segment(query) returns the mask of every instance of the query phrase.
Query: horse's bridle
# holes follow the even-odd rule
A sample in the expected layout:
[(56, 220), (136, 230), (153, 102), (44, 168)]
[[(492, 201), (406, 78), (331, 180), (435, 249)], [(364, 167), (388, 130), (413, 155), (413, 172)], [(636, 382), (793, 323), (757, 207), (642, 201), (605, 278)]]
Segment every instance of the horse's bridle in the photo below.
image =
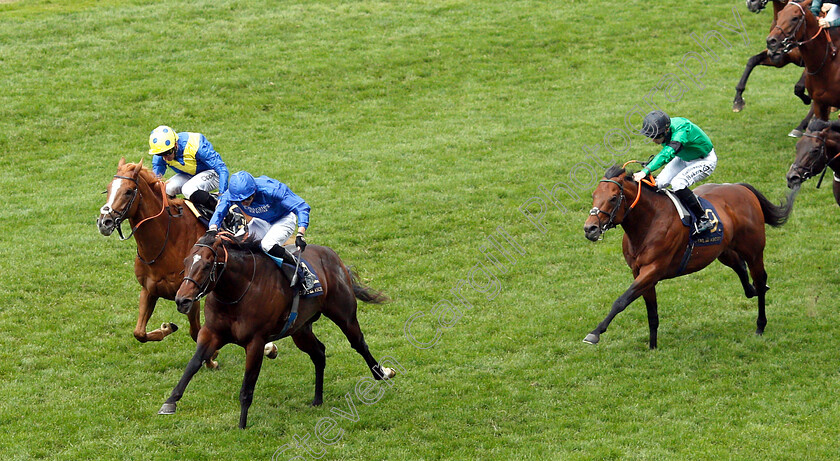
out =
[[(608, 212), (601, 210), (597, 207), (593, 206), (589, 213), (590, 216), (595, 216), (598, 221), (599, 227), (602, 233), (609, 229), (616, 227), (614, 220), (617, 213), (624, 202), (625, 198), (622, 184), (612, 179), (603, 179), (599, 182), (609, 182), (618, 185), (620, 189), (618, 197), (619, 197), (618, 203), (613, 208), (610, 212)], [(602, 225), (600, 214), (604, 214), (608, 216), (608, 221)]]
[(134, 227), (131, 232), (127, 237), (123, 236), (121, 228), (121, 223), (129, 216), (127, 216), (131, 209), (137, 197), (141, 194), (139, 190), (139, 185), (136, 179), (132, 177), (118, 175), (114, 175), (114, 178), (120, 179), (124, 179), (132, 181), (135, 183), (135, 188), (131, 191), (132, 195), (127, 206), (122, 211), (120, 214), (115, 216), (115, 210), (109, 207), (108, 216), (113, 219), (121, 241), (130, 239), (136, 229)]
[[(199, 300), (208, 294), (214, 287), (225, 271), (228, 259), (228, 252), (226, 247), (222, 244), (225, 256), (223, 261), (219, 262), (218, 252), (210, 245), (200, 243), (196, 243), (193, 247), (201, 247), (208, 248), (213, 254), (213, 261), (210, 273), (204, 282), (200, 283), (194, 279), (185, 274), (184, 280), (195, 284), (199, 289), (199, 293), (193, 300), (194, 302)], [(225, 301), (216, 296), (216, 300), (224, 304), (235, 304), (242, 300), (242, 299), (249, 290), (255, 277), (256, 269), (256, 258), (253, 252), (251, 252), (253, 263), (253, 272), (248, 285), (241, 295), (235, 301)]]
[(172, 217), (178, 217), (182, 216), (180, 208), (177, 215), (173, 215), (168, 200), (162, 180), (160, 184), (162, 199), (162, 209), (158, 214), (144, 219), (135, 226), (133, 226), (129, 235), (124, 237), (121, 229), (121, 225), (132, 208), (135, 200), (139, 195), (142, 200), (142, 194), (139, 190), (139, 184), (136, 178), (114, 174), (114, 178), (130, 180), (135, 183), (135, 187), (132, 191), (132, 196), (128, 204), (120, 214), (116, 216), (114, 210), (109, 208), (108, 216), (113, 219), (121, 241), (131, 238), (140, 226), (147, 221), (158, 217), (166, 210), (169, 217), (166, 234), (163, 245), (157, 255), (149, 261), (146, 260), (139, 255), (139, 246), (137, 250), (137, 256), (143, 264), (152, 265), (162, 254), (166, 247), (168, 240)]
[(830, 164), (840, 157), (840, 152), (833, 157), (830, 157), (827, 151), (826, 144), (826, 140), (819, 136), (814, 134), (804, 133), (802, 136), (817, 139), (820, 144), (820, 158), (825, 160), (825, 164), (821, 171), (815, 172), (813, 165), (806, 169), (801, 166), (797, 165), (803, 172), (803, 181), (815, 176), (821, 172), (823, 172), (830, 167)]
[(199, 293), (194, 299), (195, 302), (206, 296), (211, 289), (211, 284), (215, 285), (223, 273), (226, 267), (228, 254), (225, 246), (225, 259), (221, 262), (218, 261), (218, 253), (213, 247), (213, 246), (201, 243), (196, 243), (193, 247), (202, 247), (207, 248), (213, 253), (213, 258), (212, 267), (208, 276), (204, 282), (200, 283), (186, 274), (183, 280), (186, 281), (191, 282), (199, 288)]
[(802, 17), (797, 23), (790, 35), (776, 23), (773, 28), (779, 30), (783, 37), (781, 43), (783, 47), (782, 50), (783, 53), (788, 53), (795, 48), (807, 43), (816, 38), (816, 35), (808, 40), (800, 42), (797, 37), (796, 37), (802, 25), (806, 23), (805, 18), (805, 12), (803, 7), (798, 2), (791, 2), (799, 8), (802, 13)]

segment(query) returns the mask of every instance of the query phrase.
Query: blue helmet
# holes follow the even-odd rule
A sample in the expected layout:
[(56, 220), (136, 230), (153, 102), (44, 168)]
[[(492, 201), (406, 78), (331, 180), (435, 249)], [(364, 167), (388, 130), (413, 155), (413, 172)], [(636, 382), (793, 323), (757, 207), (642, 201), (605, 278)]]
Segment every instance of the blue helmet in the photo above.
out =
[(239, 171), (230, 177), (228, 189), (230, 193), (230, 197), (232, 201), (239, 202), (245, 200), (251, 196), (256, 192), (256, 185), (254, 177), (246, 171)]

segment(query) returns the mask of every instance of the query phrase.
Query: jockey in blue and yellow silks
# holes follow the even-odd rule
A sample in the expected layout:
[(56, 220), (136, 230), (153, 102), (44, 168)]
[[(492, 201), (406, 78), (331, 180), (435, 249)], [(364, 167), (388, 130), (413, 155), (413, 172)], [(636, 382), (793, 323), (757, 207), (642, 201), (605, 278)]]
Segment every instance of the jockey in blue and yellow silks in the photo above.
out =
[(149, 154), (153, 156), (153, 173), (162, 178), (168, 167), (177, 173), (166, 182), (166, 192), (170, 197), (182, 192), (184, 197), (213, 211), (216, 206), (216, 199), (208, 193), (218, 188), (220, 193), (224, 193), (228, 186), (229, 171), (221, 157), (203, 134), (187, 132), (176, 133), (171, 127), (161, 125), (152, 131), (149, 138)]

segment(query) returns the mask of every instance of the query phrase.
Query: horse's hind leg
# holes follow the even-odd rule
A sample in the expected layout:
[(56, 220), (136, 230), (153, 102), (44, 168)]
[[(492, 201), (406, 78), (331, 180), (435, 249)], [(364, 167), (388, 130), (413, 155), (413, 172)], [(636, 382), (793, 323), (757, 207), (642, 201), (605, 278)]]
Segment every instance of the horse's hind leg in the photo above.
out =
[(764, 267), (763, 260), (763, 255), (759, 254), (754, 260), (748, 263), (751, 275), (757, 292), (758, 302), (758, 313), (756, 334), (760, 335), (764, 332), (767, 322), (765, 311), (765, 294), (767, 290), (767, 274)]
[(746, 264), (742, 258), (733, 250), (727, 250), (721, 254), (718, 258), (720, 262), (734, 270), (738, 276), (747, 298), (751, 298), (756, 296), (757, 292), (754, 286), (750, 282)]
[(292, 335), (292, 338), (298, 348), (309, 355), (315, 367), (315, 394), (311, 405), (317, 406), (321, 405), (323, 400), (323, 383), (325, 364), (325, 345), (319, 341), (312, 331), (311, 323)]
[(649, 345), (650, 349), (657, 349), (657, 339), (659, 322), (658, 313), (658, 307), (655, 288), (654, 287), (642, 294), (646, 304), (646, 305), (650, 336), (649, 337)]
[(324, 315), (337, 324), (347, 338), (352, 348), (362, 356), (370, 369), (375, 379), (379, 380), (392, 378), (396, 373), (393, 369), (380, 366), (369, 351), (368, 345), (365, 343), (364, 337), (357, 320), (355, 307), (341, 310), (337, 313), (324, 311)]

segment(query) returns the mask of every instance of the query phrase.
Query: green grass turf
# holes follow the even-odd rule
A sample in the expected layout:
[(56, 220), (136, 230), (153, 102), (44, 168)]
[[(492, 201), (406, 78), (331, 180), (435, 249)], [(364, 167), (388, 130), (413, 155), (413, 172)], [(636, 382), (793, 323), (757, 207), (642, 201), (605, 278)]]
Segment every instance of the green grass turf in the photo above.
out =
[[(838, 453), (837, 269), (836, 258), (838, 213), (829, 189), (806, 183), (787, 226), (767, 231), (768, 327), (764, 337), (754, 337), (756, 302), (744, 298), (734, 272), (718, 263), (699, 273), (659, 284), (660, 350), (648, 351), (645, 311), (640, 300), (619, 316), (596, 348), (580, 342), (632, 280), (620, 252), (621, 229), (611, 231), (597, 244), (582, 237), (592, 185), (584, 184), (558, 208), (546, 208), (541, 233), (518, 208), (575, 170), (584, 183), (596, 180), (573, 167), (584, 159), (584, 146), (603, 145), (604, 134), (623, 127), (625, 116), (668, 74), (680, 79), (671, 93), (649, 96), (670, 114), (690, 117), (712, 136), (719, 158), (715, 182), (749, 182), (775, 201), (785, 192), (784, 174), (793, 158), (794, 140), (784, 136), (808, 110), (791, 92), (800, 69), (756, 69), (747, 88), (745, 112), (731, 113), (733, 89), (748, 57), (762, 49), (771, 15), (751, 15), (740, 2), (543, 2), (539, 1), (283, 2), (229, 0), (185, 2), (0, 1), (0, 396), (0, 451), (5, 459), (270, 459), (278, 449), (308, 435), (313, 454), (298, 446), (278, 456), (352, 460), (391, 459), (833, 459)], [(374, 356), (393, 356), (405, 369), (376, 404), (363, 405), (354, 388), (369, 372), (336, 327), (323, 318), (314, 327), (328, 351), (324, 407), (310, 408), (314, 378), (311, 362), (288, 340), (279, 342), (281, 358), (263, 365), (246, 431), (236, 429), (245, 353), (233, 345), (222, 350), (220, 371), (199, 371), (173, 417), (156, 416), (195, 347), (184, 329), (160, 343), (139, 344), (131, 335), (136, 317), (138, 288), (132, 269), (135, 245), (99, 235), (94, 222), (119, 158), (143, 159), (148, 131), (162, 123), (206, 134), (231, 168), (278, 177), (313, 206), (309, 242), (331, 246), (373, 286), (395, 299), (388, 305), (360, 305), (359, 318)], [(440, 300), (458, 301), (450, 292), (485, 258), (480, 249), (500, 225), (524, 250), (487, 295), (467, 286), (460, 291), (473, 308), (452, 319), (431, 348), (417, 349), (404, 335), (405, 322), (421, 311), (411, 330), (421, 342), (436, 334), (432, 309)], [(707, 64), (699, 87), (678, 65), (693, 52)], [(161, 301), (151, 323), (186, 323), (172, 302)], [(316, 424), (331, 416), (337, 421), (333, 446), (314, 441)], [(615, 159), (645, 159), (656, 150), (633, 136), (632, 147)], [(711, 40), (706, 53), (691, 37), (718, 30), (730, 46)], [(723, 28), (719, 20), (735, 25), (734, 10), (746, 26), (745, 38)], [(346, 410), (348, 393), (358, 411), (355, 422), (329, 410)]]

